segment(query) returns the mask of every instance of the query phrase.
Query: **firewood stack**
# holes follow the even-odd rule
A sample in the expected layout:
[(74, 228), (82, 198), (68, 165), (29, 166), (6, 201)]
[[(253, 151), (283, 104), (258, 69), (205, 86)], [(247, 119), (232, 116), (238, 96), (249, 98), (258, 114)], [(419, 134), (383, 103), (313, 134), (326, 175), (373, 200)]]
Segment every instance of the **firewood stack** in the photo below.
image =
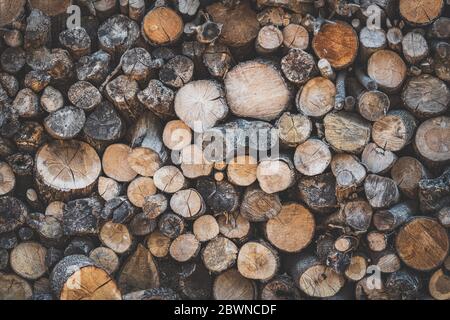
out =
[[(29, 0), (0, 0), (0, 299), (268, 299), (450, 299), (449, 225), (450, 221), (450, 1), (441, 0), (303, 0), (299, 1), (247, 0), (200, 1), (196, 0)], [(81, 17), (69, 9), (71, 5), (79, 5)], [(69, 28), (67, 22), (80, 20), (82, 25)]]

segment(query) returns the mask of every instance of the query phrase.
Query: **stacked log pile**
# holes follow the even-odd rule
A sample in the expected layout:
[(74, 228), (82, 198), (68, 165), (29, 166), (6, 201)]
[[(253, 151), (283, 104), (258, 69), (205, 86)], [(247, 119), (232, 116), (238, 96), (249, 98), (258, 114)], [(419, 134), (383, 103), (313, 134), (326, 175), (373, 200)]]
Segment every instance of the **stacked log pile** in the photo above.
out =
[(450, 1), (440, 0), (304, 0), (300, 1), (244, 0), (201, 1), (193, 0), (0, 0), (0, 299), (113, 299), (117, 300), (222, 299), (266, 300), (305, 299), (450, 299)]

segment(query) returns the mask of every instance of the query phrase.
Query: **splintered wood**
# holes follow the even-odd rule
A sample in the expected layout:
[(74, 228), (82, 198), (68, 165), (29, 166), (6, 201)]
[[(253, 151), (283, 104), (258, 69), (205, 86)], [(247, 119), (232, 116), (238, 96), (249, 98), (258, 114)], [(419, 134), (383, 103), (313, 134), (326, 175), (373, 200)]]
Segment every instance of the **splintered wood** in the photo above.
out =
[(0, 0), (0, 300), (257, 300), (294, 300), (317, 299), (356, 300), (450, 300), (450, 0), (157, 0)]

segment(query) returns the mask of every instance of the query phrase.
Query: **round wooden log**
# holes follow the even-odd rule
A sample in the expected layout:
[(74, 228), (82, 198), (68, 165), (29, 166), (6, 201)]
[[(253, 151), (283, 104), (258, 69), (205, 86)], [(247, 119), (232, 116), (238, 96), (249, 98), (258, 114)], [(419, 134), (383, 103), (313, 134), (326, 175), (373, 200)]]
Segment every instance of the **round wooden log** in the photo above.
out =
[(39, 93), (50, 83), (51, 77), (50, 75), (43, 71), (39, 71), (33, 70), (31, 71), (25, 75), (24, 83), (25, 87), (32, 89), (35, 93)]
[(98, 233), (98, 217), (102, 209), (102, 205), (98, 198), (91, 197), (91, 198), (76, 199), (68, 202), (64, 207), (63, 212), (63, 220), (64, 234), (69, 236), (80, 235), (80, 236), (96, 234)]
[(157, 190), (155, 186), (152, 178), (146, 177), (139, 177), (130, 182), (127, 189), (127, 196), (130, 202), (135, 206), (139, 208), (143, 207), (146, 197), (156, 194)]
[(168, 7), (157, 7), (148, 12), (143, 21), (142, 26), (142, 33), (147, 41), (154, 46), (169, 45), (177, 41), (182, 34), (184, 26), (183, 21), (176, 11)]
[(306, 141), (310, 137), (312, 130), (312, 123), (310, 119), (306, 116), (299, 114), (292, 114), (289, 112), (284, 112), (277, 121), (276, 125), (278, 132), (279, 138), (284, 145), (291, 147), (295, 147), (300, 144)]
[(173, 103), (175, 95), (172, 89), (167, 87), (160, 81), (155, 79), (151, 79), (148, 83), (148, 87), (138, 93), (138, 98), (141, 103), (150, 110), (156, 114), (164, 118), (170, 117), (174, 117)]
[(98, 29), (98, 36), (100, 48), (107, 52), (113, 56), (116, 55), (120, 56), (135, 44), (140, 35), (139, 32), (139, 27), (136, 22), (123, 15), (116, 15), (105, 21)]
[(138, 147), (139, 148), (134, 148), (128, 156), (127, 160), (130, 167), (132, 169), (137, 173), (142, 176), (147, 177), (152, 177), (155, 173), (161, 166), (161, 161), (158, 154), (154, 151), (150, 149)]
[(110, 278), (107, 272), (101, 268), (97, 267), (92, 260), (85, 256), (81, 255), (72, 255), (64, 258), (55, 266), (50, 276), (52, 289), (56, 296), (62, 300), (121, 300), (121, 294), (114, 280)]
[(46, 138), (45, 131), (43, 126), (36, 122), (26, 121), (28, 122), (23, 122), (18, 131), (13, 137), (14, 142), (20, 151), (26, 152), (30, 152), (34, 153), (39, 147), (45, 143)]
[(450, 131), (450, 118), (445, 116), (437, 117), (425, 121), (417, 128), (414, 145), (419, 155), (428, 161), (434, 164), (444, 163), (450, 160), (450, 147), (449, 143)]
[(175, 239), (171, 243), (169, 251), (172, 258), (179, 262), (185, 262), (192, 259), (197, 256), (200, 250), (201, 245), (194, 235), (190, 233), (186, 233), (179, 236)]
[(249, 221), (239, 214), (225, 213), (217, 218), (217, 221), (219, 225), (219, 230), (221, 234), (230, 239), (245, 240), (248, 236), (250, 232), (251, 227)]
[(128, 200), (128, 198), (122, 196), (118, 196), (106, 202), (101, 213), (101, 218), (104, 220), (111, 220), (115, 223), (127, 223), (135, 213), (135, 208)]
[(14, 173), (18, 176), (31, 176), (33, 171), (34, 163), (33, 157), (31, 155), (24, 153), (16, 153), (11, 155), (6, 158), (7, 162), (11, 167)]
[(157, 221), (155, 220), (150, 219), (145, 213), (141, 212), (139, 212), (133, 217), (129, 223), (130, 233), (135, 236), (145, 236), (149, 234), (155, 230), (157, 226)]
[(38, 48), (45, 45), (48, 41), (49, 43), (51, 28), (51, 22), (49, 17), (40, 10), (32, 9), (27, 19), (27, 23), (24, 36), (24, 48), (27, 49)]
[(91, 49), (91, 40), (86, 30), (82, 27), (75, 27), (77, 28), (68, 29), (61, 32), (59, 36), (59, 40), (63, 47), (69, 51), (74, 59), (78, 60), (81, 57), (90, 53)]
[(359, 113), (366, 119), (370, 121), (377, 121), (387, 113), (390, 107), (390, 101), (388, 96), (384, 93), (380, 91), (374, 90), (376, 91), (367, 91), (362, 94), (358, 97), (358, 101), (357, 108)]
[(118, 285), (122, 293), (127, 293), (139, 290), (146, 290), (142, 288), (147, 288), (151, 289), (160, 287), (160, 281), (158, 269), (149, 250), (139, 243), (135, 251), (126, 261), (118, 277)]
[(267, 193), (271, 194), (285, 190), (293, 185), (295, 181), (295, 175), (294, 166), (288, 158), (278, 158), (280, 159), (261, 160), (257, 168), (256, 176), (262, 190)]
[(377, 174), (381, 174), (386, 172), (391, 169), (397, 160), (397, 156), (393, 152), (379, 147), (374, 143), (370, 143), (366, 145), (361, 156), (361, 161), (367, 169), (367, 171), (373, 173)]
[(159, 217), (158, 225), (159, 231), (164, 235), (172, 239), (176, 238), (184, 232), (185, 226), (184, 219), (180, 216), (176, 214), (169, 212), (162, 214), (160, 218)]
[(308, 176), (312, 176), (323, 173), (327, 168), (331, 161), (331, 153), (328, 147), (325, 143), (318, 139), (309, 139), (305, 142), (301, 144), (296, 148), (294, 156), (294, 164), (297, 170), (301, 173)]
[(361, 57), (364, 61), (368, 59), (373, 53), (379, 50), (384, 49), (387, 45), (386, 34), (384, 30), (376, 28), (372, 28), (364, 27), (360, 32), (359, 38), (361, 49)]
[[(138, 175), (129, 165), (127, 160), (132, 150), (130, 147), (124, 144), (113, 144), (108, 147), (103, 154), (102, 163), (104, 173), (109, 177), (117, 181), (122, 182), (128, 182), (134, 179)], [(117, 170), (118, 167), (121, 170)]]
[(216, 44), (212, 44), (207, 47), (203, 53), (203, 63), (213, 77), (223, 78), (226, 74), (231, 68), (233, 63), (233, 58), (229, 48), (222, 44), (218, 43)]
[(124, 253), (129, 250), (132, 244), (132, 238), (126, 225), (112, 222), (113, 221), (108, 221), (100, 228), (99, 238), (104, 245), (111, 249), (115, 252), (120, 254)]
[(401, 52), (401, 48), (403, 37), (402, 31), (400, 28), (396, 27), (393, 27), (389, 28), (386, 34), (388, 45), (390, 49), (397, 52)]
[(158, 258), (162, 258), (166, 257), (169, 253), (170, 243), (171, 245), (171, 239), (160, 232), (159, 231), (155, 231), (151, 233), (147, 239), (147, 246), (149, 250), (152, 255)]
[(190, 145), (192, 140), (192, 132), (189, 126), (184, 123), (183, 121), (179, 120), (173, 120), (168, 122), (164, 128), (163, 135), (163, 141), (165, 146), (171, 150), (181, 150), (185, 147)]
[(266, 25), (259, 30), (255, 43), (256, 49), (257, 52), (263, 55), (272, 53), (276, 51), (280, 47), (283, 42), (283, 35), (281, 31), (277, 27), (273, 25)]
[(0, 57), (0, 65), (2, 66), (3, 70), (9, 73), (14, 74), (19, 72), (24, 66), (26, 61), (25, 58), (26, 58), (25, 51), (21, 48), (11, 48), (11, 47), (4, 50)]
[(46, 111), (50, 113), (56, 111), (64, 106), (64, 99), (60, 91), (50, 86), (47, 86), (44, 90), (41, 96), (40, 103), (43, 109)]
[(195, 220), (193, 227), (193, 232), (196, 237), (200, 242), (204, 242), (209, 241), (216, 237), (219, 233), (219, 226), (214, 216), (208, 215), (203, 215)]
[(230, 269), (218, 275), (215, 279), (213, 285), (213, 296), (215, 300), (254, 300), (257, 296), (257, 292), (255, 283), (251, 280), (244, 277), (240, 274), (238, 270), (234, 269)]
[(450, 278), (444, 270), (440, 269), (434, 272), (429, 281), (428, 288), (430, 294), (434, 299), (441, 300), (450, 300)]
[(284, 205), (279, 214), (275, 217), (268, 220), (265, 226), (265, 233), (268, 240), (277, 248), (286, 252), (298, 252), (307, 247), (312, 240), (314, 235), (315, 225), (315, 221), (313, 216), (310, 211), (301, 205), (296, 203), (293, 203)]
[(45, 262), (45, 258), (47, 250), (41, 244), (34, 242), (23, 242), (17, 246), (11, 251), (10, 262), (11, 267), (15, 273), (24, 278), (34, 280), (40, 278), (47, 270)]
[(291, 23), (285, 27), (282, 32), (283, 38), (283, 43), (284, 47), (291, 49), (295, 48), (303, 50), (307, 49), (309, 45), (309, 35), (306, 29), (302, 26), (298, 24)]
[(328, 79), (321, 77), (316, 77), (307, 82), (305, 86), (299, 90), (296, 99), (297, 110), (307, 116), (318, 117), (322, 117), (334, 108), (335, 103), (336, 89), (335, 85)]
[(72, 85), (69, 89), (68, 93), (68, 98), (73, 105), (78, 107), (84, 110), (89, 111), (93, 109), (99, 105), (102, 101), (102, 97), (98, 89), (90, 83), (86, 81), (79, 81)]
[(163, 164), (167, 160), (168, 154), (162, 140), (162, 133), (163, 129), (161, 124), (161, 120), (156, 115), (149, 111), (148, 111), (143, 114), (141, 114), (138, 120), (133, 125), (130, 132), (131, 136), (131, 147), (143, 147), (151, 149), (159, 154), (160, 158)]
[(196, 144), (192, 144), (182, 149), (180, 153), (181, 168), (184, 176), (191, 179), (196, 178), (203, 176), (207, 176), (211, 174), (213, 167), (213, 163), (208, 159), (206, 154), (202, 151), (201, 147)]
[(436, 220), (428, 217), (415, 217), (401, 228), (396, 238), (395, 244), (397, 252), (404, 263), (410, 267), (422, 271), (429, 271), (441, 265), (444, 261), (448, 254), (449, 248), (449, 240), (447, 232)]
[(108, 99), (117, 109), (125, 119), (129, 122), (134, 122), (139, 118), (140, 120), (144, 109), (142, 105), (139, 102), (137, 95), (139, 91), (139, 87), (138, 82), (124, 75), (121, 75), (116, 78), (107, 84), (106, 87), (105, 92)]
[(10, 24), (18, 19), (24, 12), (25, 8), (24, 8), (26, 1), (24, 0), (20, 0), (13, 3), (8, 1), (1, 1), (0, 4), (0, 27), (2, 27)]
[(450, 226), (450, 207), (442, 207), (444, 208), (440, 209), (437, 215), (437, 218), (441, 224), (442, 225), (447, 228), (449, 228)]
[(329, 23), (323, 24), (318, 33), (314, 37), (312, 43), (312, 47), (317, 56), (321, 59), (323, 58), (329, 61), (333, 68), (339, 69), (343, 69), (349, 66), (356, 58), (358, 51), (358, 37), (354, 29), (349, 24), (339, 21), (335, 23)]
[(33, 292), (32, 288), (27, 281), (18, 276), (14, 274), (8, 274), (0, 273), (0, 300), (29, 300), (32, 298)]
[(368, 122), (357, 115), (343, 111), (329, 114), (324, 118), (325, 133), (325, 137), (328, 143), (330, 143), (332, 147), (339, 151), (353, 153), (357, 154), (361, 153), (369, 141), (371, 133), (371, 127)]
[(325, 173), (312, 177), (305, 177), (300, 179), (298, 184), (299, 196), (302, 201), (304, 201), (307, 206), (314, 211), (323, 212), (329, 212), (333, 210), (337, 205), (337, 201), (335, 193), (335, 189), (336, 183), (334, 176), (330, 173)]
[(149, 52), (143, 48), (137, 47), (139, 48), (133, 48), (126, 51), (121, 58), (122, 69), (125, 75), (126, 75), (137, 81), (143, 81), (147, 80), (152, 73), (153, 70), (158, 68), (162, 66), (162, 60), (153, 60)]
[(103, 50), (100, 50), (88, 55), (81, 57), (76, 65), (76, 72), (78, 80), (83, 81), (87, 81), (91, 82), (96, 85), (100, 85), (106, 78), (110, 72), (110, 68), (111, 56)]
[(381, 148), (391, 151), (398, 151), (402, 149), (411, 142), (416, 128), (416, 122), (413, 116), (408, 112), (404, 110), (392, 110), (385, 116), (381, 118), (373, 124), (372, 131), (372, 139)]
[(59, 140), (55, 140), (42, 146), (36, 154), (36, 179), (39, 191), (45, 199), (62, 200), (75, 196), (80, 196), (89, 194), (93, 189), (101, 170), (101, 162), (95, 150), (86, 143), (74, 140), (63, 141)]
[(26, 118), (33, 118), (41, 114), (42, 110), (39, 104), (39, 98), (32, 90), (28, 88), (23, 88), (25, 89), (20, 90), (13, 102), (12, 109), (16, 111), (19, 117)]
[(5, 162), (0, 162), (0, 196), (7, 194), (13, 190), (15, 186), (16, 182), (15, 176), (13, 171), (11, 167)]
[(411, 202), (403, 202), (405, 203), (400, 203), (388, 209), (376, 211), (373, 217), (373, 223), (376, 228), (380, 231), (387, 232), (392, 231), (405, 223), (414, 214), (416, 210), (415, 205)]
[(173, 211), (188, 220), (195, 219), (206, 211), (206, 206), (202, 197), (199, 192), (194, 189), (186, 189), (184, 190), (179, 190), (173, 194), (170, 200), (170, 206)]
[(428, 74), (424, 74), (409, 80), (405, 86), (402, 93), (402, 99), (408, 110), (418, 117), (425, 118), (433, 117), (445, 113), (445, 112), (450, 104), (450, 90), (445, 83), (441, 80)]
[(392, 168), (391, 172), (391, 176), (398, 186), (401, 191), (409, 198), (413, 199), (417, 197), (418, 193), (418, 185), (420, 180), (428, 178), (429, 176), (428, 172), (424, 166), (416, 159), (412, 157), (406, 156), (398, 159)]
[(281, 61), (281, 68), (286, 78), (291, 82), (297, 84), (303, 84), (313, 77), (317, 72), (315, 61), (312, 55), (300, 49), (290, 49), (288, 54), (283, 57)]
[(337, 216), (333, 215), (328, 217), (327, 221), (329, 226), (340, 225), (340, 226), (349, 227), (354, 230), (359, 231), (366, 232), (370, 225), (373, 213), (373, 211), (370, 205), (367, 201), (359, 199), (355, 199), (347, 202), (337, 214)]
[(95, 146), (97, 150), (103, 150), (106, 146), (122, 137), (125, 127), (125, 123), (117, 112), (113, 105), (107, 101), (103, 101), (87, 117), (83, 130), (84, 137), (93, 145)]
[(402, 44), (403, 54), (406, 60), (411, 64), (417, 64), (421, 61), (428, 56), (429, 50), (427, 42), (425, 38), (422, 34), (413, 31), (408, 33), (403, 37)]
[(167, 193), (174, 193), (178, 191), (184, 187), (185, 183), (185, 178), (181, 172), (177, 167), (173, 166), (164, 166), (157, 170), (154, 175), (153, 179), (156, 187), (160, 190)]
[(362, 279), (366, 274), (368, 264), (367, 260), (364, 256), (360, 255), (353, 255), (350, 264), (345, 271), (345, 276), (351, 281), (358, 281)]
[(376, 253), (374, 259), (375, 265), (379, 268), (382, 273), (391, 273), (399, 271), (401, 267), (401, 261), (397, 254), (396, 254), (391, 250), (388, 249), (381, 252)]
[(286, 83), (278, 70), (269, 63), (251, 60), (241, 63), (228, 72), (224, 80), (226, 93), (226, 98), (232, 112), (237, 116), (254, 118), (264, 120), (272, 120), (276, 118), (285, 110), (290, 99), (290, 94)]
[(238, 251), (238, 247), (230, 240), (222, 236), (218, 236), (207, 244), (202, 252), (202, 260), (205, 266), (208, 270), (212, 272), (219, 273), (226, 270), (235, 264), (236, 262)]
[(450, 44), (444, 42), (440, 42), (434, 46), (434, 56), (433, 54), (434, 62), (434, 72), (441, 80), (448, 81), (450, 80), (450, 61), (449, 56), (450, 48)]
[(162, 194), (157, 194), (149, 196), (148, 196), (144, 198), (144, 203), (142, 208), (144, 213), (151, 219), (155, 219), (160, 215), (167, 210), (168, 205), (168, 201), (166, 197)]
[(380, 88), (389, 92), (395, 92), (401, 87), (406, 76), (407, 69), (405, 63), (399, 55), (393, 51), (387, 50), (381, 50), (376, 52), (369, 58), (367, 70), (369, 76), (374, 79)]
[(226, 103), (223, 90), (219, 83), (211, 80), (198, 80), (190, 83), (184, 86), (177, 92), (174, 103), (177, 116), (192, 129), (197, 132), (203, 132), (215, 126), (217, 123), (225, 118), (228, 112), (228, 107)]
[(382, 281), (380, 287), (373, 285), (373, 280), (367, 276), (360, 280), (356, 283), (355, 292), (356, 300), (389, 300), (389, 296), (387, 292), (383, 282)]
[(383, 233), (378, 231), (371, 231), (366, 236), (368, 248), (373, 251), (376, 252), (380, 252), (385, 250), (387, 246), (387, 239), (388, 241), (386, 234)]
[(238, 186), (248, 186), (252, 184), (256, 181), (257, 177), (256, 175), (257, 171), (257, 161), (252, 156), (246, 155), (244, 156), (237, 156), (231, 160), (227, 167), (227, 176), (230, 182)]
[(385, 282), (386, 291), (388, 294), (391, 300), (414, 300), (418, 299), (419, 295), (419, 291), (422, 286), (421, 280), (417, 275), (417, 274), (407, 269), (403, 269), (393, 273), (389, 275)]
[(423, 179), (419, 181), (419, 194), (420, 208), (422, 212), (430, 213), (435, 212), (448, 205), (449, 204), (450, 184), (449, 186), (450, 174), (450, 168), (447, 168), (439, 177), (432, 179)]
[(64, 202), (60, 201), (51, 201), (47, 206), (45, 211), (45, 215), (53, 217), (61, 221), (63, 220), (63, 216), (64, 208), (66, 204)]
[(189, 58), (183, 55), (178, 55), (171, 59), (160, 69), (159, 74), (159, 79), (165, 84), (171, 87), (176, 88), (181, 88), (187, 83), (192, 80), (193, 75), (194, 71), (194, 62)]
[(347, 198), (353, 194), (362, 183), (366, 175), (366, 170), (362, 164), (358, 160), (355, 156), (348, 154), (336, 154), (331, 161), (331, 169), (336, 179), (336, 195), (339, 201)]
[(368, 200), (370, 204), (373, 208), (384, 208), (389, 207), (393, 205), (398, 202), (400, 195), (397, 186), (393, 180), (389, 178), (380, 176), (373, 174), (367, 175), (364, 185), (364, 189)]
[(82, 130), (86, 120), (85, 114), (83, 110), (77, 107), (70, 106), (66, 106), (56, 111), (51, 113), (44, 121), (44, 125), (47, 132), (53, 137), (57, 139), (72, 139)]
[(343, 276), (337, 273), (331, 268), (321, 264), (317, 257), (309, 255), (303, 255), (297, 258), (299, 259), (292, 268), (291, 273), (295, 283), (304, 293), (311, 297), (325, 298), (334, 296), (344, 285), (345, 279)]
[(211, 16), (213, 21), (223, 25), (219, 41), (224, 44), (231, 47), (242, 47), (248, 44), (257, 37), (260, 28), (258, 20), (256, 18), (256, 14), (247, 2), (242, 2), (233, 7), (229, 7), (225, 6), (221, 3), (216, 3), (209, 5), (206, 9), (207, 13)]
[(228, 182), (224, 180), (224, 181), (217, 182), (213, 179), (209, 178), (199, 178), (196, 184), (196, 188), (201, 194), (210, 210), (216, 215), (221, 214), (225, 212), (233, 212), (237, 210), (239, 203), (239, 196), (238, 192), (234, 186)]
[(240, 248), (237, 260), (237, 267), (240, 274), (247, 278), (257, 280), (268, 280), (274, 277), (279, 267), (279, 258), (277, 252), (269, 245), (263, 242), (249, 241)]
[(413, 25), (417, 25), (419, 26), (431, 24), (433, 21), (439, 17), (444, 6), (444, 0), (411, 1), (407, 0), (400, 0), (399, 4), (399, 8), (401, 16), (408, 22)]
[(110, 274), (110, 275), (117, 271), (119, 267), (119, 259), (117, 255), (114, 251), (109, 248), (103, 247), (98, 247), (93, 250), (89, 253), (89, 258), (93, 260), (94, 263), (102, 268)]

